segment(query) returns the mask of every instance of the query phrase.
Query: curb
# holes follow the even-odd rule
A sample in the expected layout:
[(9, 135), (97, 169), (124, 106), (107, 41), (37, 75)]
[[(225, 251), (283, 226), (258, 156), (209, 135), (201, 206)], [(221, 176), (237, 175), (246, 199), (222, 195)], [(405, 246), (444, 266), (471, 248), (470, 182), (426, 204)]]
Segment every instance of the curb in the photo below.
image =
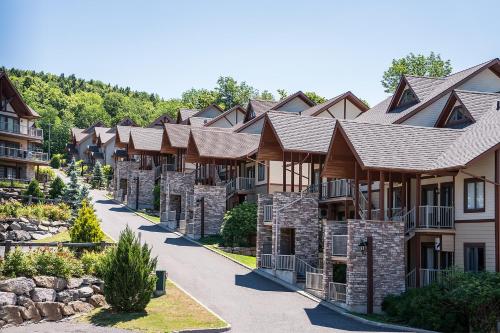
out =
[[(329, 309), (356, 321), (364, 324), (371, 325), (376, 327), (407, 332), (424, 333), (439, 333), (437, 332), (428, 330), (393, 324), (388, 324), (374, 321), (354, 315), (346, 310), (306, 292), (294, 285), (288, 283), (270, 274), (248, 266), (230, 257), (202, 244), (199, 242), (187, 236), (158, 223), (155, 223), (143, 216), (136, 214), (154, 224), (187, 240), (219, 255), (257, 274), (274, 282), (311, 300)], [(197, 330), (177, 331), (180, 333), (184, 333), (225, 332), (230, 329), (230, 324), (228, 329), (223, 331), (203, 330)], [(123, 206), (129, 210), (135, 213), (135, 211), (118, 202), (113, 199), (109, 199)], [(212, 313), (213, 312), (188, 293), (187, 294), (189, 295)]]

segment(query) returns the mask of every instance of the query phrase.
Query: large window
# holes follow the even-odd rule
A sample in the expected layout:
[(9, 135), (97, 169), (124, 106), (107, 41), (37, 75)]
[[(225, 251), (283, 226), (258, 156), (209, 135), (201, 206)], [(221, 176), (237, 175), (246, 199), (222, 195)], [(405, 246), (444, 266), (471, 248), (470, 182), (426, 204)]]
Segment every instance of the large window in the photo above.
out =
[(408, 88), (404, 90), (400, 100), (398, 104), (398, 107), (408, 106), (417, 102), (417, 99), (413, 92)]
[(264, 181), (265, 179), (265, 171), (266, 167), (263, 163), (265, 162), (261, 161), (259, 162), (258, 163), (258, 181)]
[(474, 178), (464, 179), (464, 212), (485, 212), (485, 181)]
[(464, 270), (467, 272), (477, 272), (485, 270), (485, 243), (464, 243)]
[(446, 127), (450, 128), (454, 128), (458, 129), (463, 128), (471, 124), (472, 122), (470, 118), (466, 115), (465, 109), (460, 105), (456, 105), (453, 109), (450, 114), (450, 115), (446, 124)]

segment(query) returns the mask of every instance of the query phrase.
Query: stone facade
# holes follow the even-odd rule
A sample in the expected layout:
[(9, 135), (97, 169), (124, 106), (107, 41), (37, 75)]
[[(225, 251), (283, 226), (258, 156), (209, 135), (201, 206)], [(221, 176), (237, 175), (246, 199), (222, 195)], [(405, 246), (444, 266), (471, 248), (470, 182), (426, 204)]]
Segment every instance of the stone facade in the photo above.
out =
[(334, 257), (333, 255), (334, 235), (348, 235), (348, 227), (347, 222), (343, 222), (335, 221), (324, 220), (323, 223), (323, 289), (323, 295), (325, 298), (328, 296), (329, 288), (329, 283), (334, 282), (332, 278), (333, 272), (333, 263), (345, 263), (347, 260), (347, 256), (346, 258)]
[[(193, 208), (186, 204), (188, 197), (192, 197), (194, 193), (195, 173), (186, 173), (171, 171), (167, 171), (162, 174), (161, 181), (160, 204), (160, 210), (161, 222), (166, 224), (168, 228), (175, 229), (177, 226), (177, 221), (168, 221), (168, 211), (177, 210), (179, 206), (181, 210), (177, 215), (179, 217), (185, 217), (185, 219), (190, 220), (191, 218), (189, 210)], [(180, 198), (180, 206), (178, 203)]]
[(34, 165), (28, 164), (27, 163), (25, 171), (26, 173), (26, 179), (30, 179), (30, 180), (35, 178), (36, 172), (36, 167)]
[(268, 224), (264, 224), (264, 205), (272, 205), (273, 198), (273, 194), (258, 194), (257, 205), (258, 203), (257, 212), (257, 228), (256, 247), (256, 251), (257, 267), (260, 267), (261, 255), (264, 254), (271, 254), (272, 248), (272, 226)]
[(388, 221), (349, 220), (348, 227), (347, 274), (347, 307), (356, 312), (366, 312), (367, 298), (367, 255), (362, 253), (359, 244), (367, 240), (367, 236), (371, 236), (373, 240), (373, 289), (374, 293), (373, 302), (375, 312), (380, 312), (382, 302), (385, 296), (392, 294), (399, 294), (405, 291), (405, 266), (404, 243), (404, 222)]
[[(117, 161), (115, 166), (114, 173), (113, 177), (114, 177), (113, 183), (114, 193), (114, 199), (120, 202), (125, 202), (127, 198), (126, 199), (128, 187), (131, 180), (131, 171), (139, 169), (139, 162), (131, 161)], [(121, 188), (120, 185), (122, 182), (126, 181), (127, 187), (125, 188)]]
[[(153, 194), (155, 183), (155, 170), (132, 170), (129, 172), (129, 176), (127, 184), (127, 206), (134, 209), (154, 209), (154, 194)], [(138, 188), (139, 193), (136, 192)]]
[(200, 199), (204, 197), (204, 236), (218, 234), (222, 225), (223, 219), (226, 209), (226, 188), (224, 185), (220, 186), (204, 185), (194, 185), (193, 202), (193, 217), (192, 224), (193, 222), (192, 237), (195, 238), (201, 238), (201, 212)]

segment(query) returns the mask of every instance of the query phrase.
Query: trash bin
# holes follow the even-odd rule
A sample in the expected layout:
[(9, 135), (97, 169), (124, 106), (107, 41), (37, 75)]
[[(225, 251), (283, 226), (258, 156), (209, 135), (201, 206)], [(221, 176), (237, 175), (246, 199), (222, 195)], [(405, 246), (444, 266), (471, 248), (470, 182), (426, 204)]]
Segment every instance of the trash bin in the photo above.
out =
[(161, 270), (157, 270), (156, 273), (157, 280), (155, 289), (154, 294), (157, 297), (165, 294), (166, 292), (166, 286), (167, 276), (168, 276), (166, 271)]

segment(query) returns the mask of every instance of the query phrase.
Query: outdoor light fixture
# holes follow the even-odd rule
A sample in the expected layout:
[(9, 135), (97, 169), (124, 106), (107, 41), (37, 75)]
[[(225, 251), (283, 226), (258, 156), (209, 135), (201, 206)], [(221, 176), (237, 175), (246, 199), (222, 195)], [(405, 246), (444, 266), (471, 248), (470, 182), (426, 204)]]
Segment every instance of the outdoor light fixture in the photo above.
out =
[(366, 250), (368, 245), (368, 243), (365, 239), (365, 241), (361, 241), (358, 245), (358, 246), (360, 249), (362, 254), (364, 255), (366, 254)]

